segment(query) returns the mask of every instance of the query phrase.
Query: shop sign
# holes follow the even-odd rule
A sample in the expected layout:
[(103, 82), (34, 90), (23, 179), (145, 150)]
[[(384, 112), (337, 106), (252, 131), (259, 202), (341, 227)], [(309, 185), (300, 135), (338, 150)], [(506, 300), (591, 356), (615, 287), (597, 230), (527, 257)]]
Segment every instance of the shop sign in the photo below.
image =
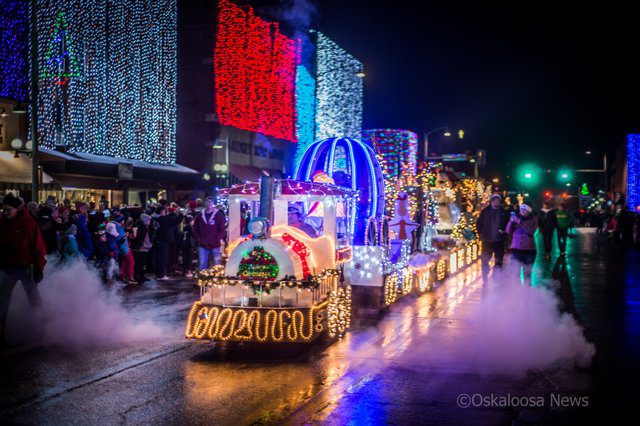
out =
[(127, 163), (118, 163), (118, 179), (121, 180), (133, 180), (133, 164)]

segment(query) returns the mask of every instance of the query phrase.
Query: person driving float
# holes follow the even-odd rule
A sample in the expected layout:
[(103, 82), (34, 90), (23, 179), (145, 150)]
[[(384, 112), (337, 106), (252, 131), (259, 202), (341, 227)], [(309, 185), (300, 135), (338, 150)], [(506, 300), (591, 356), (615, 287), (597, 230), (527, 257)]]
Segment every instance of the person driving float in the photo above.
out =
[(313, 238), (318, 237), (314, 228), (308, 224), (304, 222), (302, 213), (299, 207), (295, 206), (290, 206), (288, 209), (288, 225), (297, 228), (306, 233)]

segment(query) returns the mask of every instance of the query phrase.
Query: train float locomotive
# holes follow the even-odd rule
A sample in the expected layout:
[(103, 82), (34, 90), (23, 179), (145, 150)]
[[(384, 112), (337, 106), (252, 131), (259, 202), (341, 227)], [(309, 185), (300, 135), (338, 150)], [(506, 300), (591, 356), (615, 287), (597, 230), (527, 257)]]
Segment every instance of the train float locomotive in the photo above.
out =
[[(408, 232), (414, 224), (397, 212), (391, 220), (384, 216), (384, 177), (373, 149), (363, 142), (346, 138), (333, 138), (310, 145), (292, 179), (276, 179), (264, 177), (261, 181), (236, 185), (223, 191), (228, 207), (228, 256), (226, 265), (199, 272), (198, 281), (201, 291), (200, 299), (194, 303), (187, 320), (186, 337), (229, 342), (292, 343), (311, 342), (323, 335), (341, 337), (350, 326), (352, 313), (380, 310), (412, 291), (426, 291), (450, 273), (475, 261), (480, 253), (477, 244), (469, 243), (443, 253), (428, 255), (417, 253), (412, 260)], [(390, 238), (390, 226), (400, 223), (394, 238)], [(352, 310), (352, 297), (357, 305)]]

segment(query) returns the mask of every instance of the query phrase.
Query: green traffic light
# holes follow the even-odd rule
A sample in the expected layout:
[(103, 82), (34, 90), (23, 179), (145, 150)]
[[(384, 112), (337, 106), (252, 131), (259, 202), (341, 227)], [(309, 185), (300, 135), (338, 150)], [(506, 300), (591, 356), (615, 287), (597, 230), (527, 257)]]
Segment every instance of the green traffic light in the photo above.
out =
[(526, 163), (528, 164), (523, 164), (516, 168), (516, 174), (518, 183), (526, 187), (535, 187), (538, 183), (539, 178), (540, 180), (540, 168), (534, 164), (530, 163)]
[(559, 181), (565, 183), (571, 180), (572, 179), (572, 175), (571, 170), (569, 167), (561, 167), (558, 171), (557, 177)]

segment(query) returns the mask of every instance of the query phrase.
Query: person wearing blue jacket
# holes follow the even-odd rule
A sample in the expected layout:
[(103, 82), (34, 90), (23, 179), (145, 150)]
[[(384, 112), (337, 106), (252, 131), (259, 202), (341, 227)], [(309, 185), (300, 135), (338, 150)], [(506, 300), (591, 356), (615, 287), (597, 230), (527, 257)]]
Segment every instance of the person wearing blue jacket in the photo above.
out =
[(74, 217), (74, 223), (77, 228), (77, 233), (76, 238), (79, 250), (87, 259), (93, 254), (93, 244), (92, 237), (87, 224), (87, 204), (79, 201), (76, 205), (76, 214)]
[(81, 255), (78, 245), (76, 237), (77, 232), (77, 228), (75, 225), (71, 225), (65, 232), (65, 239), (66, 239), (64, 247), (63, 256), (67, 259), (71, 259), (77, 257)]

